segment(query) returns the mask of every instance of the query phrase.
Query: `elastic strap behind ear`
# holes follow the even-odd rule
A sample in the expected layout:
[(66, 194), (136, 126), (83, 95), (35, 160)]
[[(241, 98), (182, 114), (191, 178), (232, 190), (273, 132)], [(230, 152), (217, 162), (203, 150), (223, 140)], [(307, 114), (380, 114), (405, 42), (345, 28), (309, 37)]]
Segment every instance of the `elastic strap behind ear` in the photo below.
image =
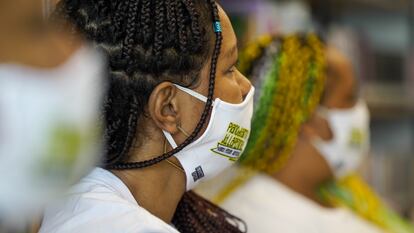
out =
[(204, 96), (190, 89), (174, 84), (177, 88), (198, 99), (201, 101), (206, 103), (207, 101), (207, 97)]
[(163, 133), (169, 143), (172, 147), (173, 149), (177, 148), (177, 145), (175, 141), (170, 133), (164, 130), (162, 130)]

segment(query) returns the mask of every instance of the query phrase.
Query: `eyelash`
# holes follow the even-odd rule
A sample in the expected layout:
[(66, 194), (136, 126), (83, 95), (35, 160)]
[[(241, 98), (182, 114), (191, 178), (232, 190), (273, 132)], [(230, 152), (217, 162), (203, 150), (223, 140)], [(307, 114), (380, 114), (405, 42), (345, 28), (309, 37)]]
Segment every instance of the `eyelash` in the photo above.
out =
[(237, 67), (239, 65), (239, 61), (237, 58), (236, 64), (235, 64), (226, 72), (229, 74), (233, 74), (235, 71), (236, 73)]
[(228, 71), (228, 73), (234, 73), (236, 71), (236, 67), (235, 66), (231, 67)]
[(235, 72), (237, 68), (236, 67), (238, 66), (239, 62), (239, 60), (237, 60), (236, 64), (229, 69), (228, 72), (229, 73), (234, 73)]

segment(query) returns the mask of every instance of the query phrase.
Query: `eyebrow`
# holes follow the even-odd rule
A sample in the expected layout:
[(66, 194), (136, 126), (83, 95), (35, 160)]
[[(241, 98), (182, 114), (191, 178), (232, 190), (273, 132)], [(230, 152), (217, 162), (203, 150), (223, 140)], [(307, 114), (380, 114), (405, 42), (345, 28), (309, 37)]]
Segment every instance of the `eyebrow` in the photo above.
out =
[(226, 57), (230, 59), (234, 57), (233, 56), (238, 50), (237, 44), (236, 44), (228, 51), (230, 52), (226, 53)]

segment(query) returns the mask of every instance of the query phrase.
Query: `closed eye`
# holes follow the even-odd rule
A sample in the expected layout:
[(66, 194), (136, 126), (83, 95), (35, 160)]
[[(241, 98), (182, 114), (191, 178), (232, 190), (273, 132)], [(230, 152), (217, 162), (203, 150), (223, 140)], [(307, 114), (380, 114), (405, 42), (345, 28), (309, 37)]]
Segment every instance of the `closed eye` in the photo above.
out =
[(238, 66), (239, 62), (239, 60), (236, 60), (236, 61), (227, 72), (230, 73), (234, 73), (235, 72), (237, 68), (236, 67)]
[(236, 67), (234, 66), (232, 66), (228, 71), (228, 73), (234, 73), (236, 71)]

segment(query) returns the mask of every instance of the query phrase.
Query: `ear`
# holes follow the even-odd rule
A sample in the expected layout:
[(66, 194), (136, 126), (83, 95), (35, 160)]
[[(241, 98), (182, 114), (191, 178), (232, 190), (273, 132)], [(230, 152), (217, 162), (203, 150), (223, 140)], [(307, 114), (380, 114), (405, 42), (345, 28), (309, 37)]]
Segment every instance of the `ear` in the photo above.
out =
[(150, 96), (148, 104), (148, 108), (149, 114), (152, 119), (157, 126), (161, 129), (171, 133), (171, 134), (175, 134), (178, 130), (177, 126), (180, 121), (179, 106), (178, 102), (177, 89), (172, 83), (168, 82), (163, 82), (155, 87)]
[(302, 126), (302, 131), (304, 136), (309, 139), (315, 138), (319, 138), (323, 140), (328, 141), (332, 139), (333, 138), (333, 134), (331, 130), (330, 126), (327, 120), (319, 115), (318, 113), (314, 113), (312, 117), (305, 123)]

